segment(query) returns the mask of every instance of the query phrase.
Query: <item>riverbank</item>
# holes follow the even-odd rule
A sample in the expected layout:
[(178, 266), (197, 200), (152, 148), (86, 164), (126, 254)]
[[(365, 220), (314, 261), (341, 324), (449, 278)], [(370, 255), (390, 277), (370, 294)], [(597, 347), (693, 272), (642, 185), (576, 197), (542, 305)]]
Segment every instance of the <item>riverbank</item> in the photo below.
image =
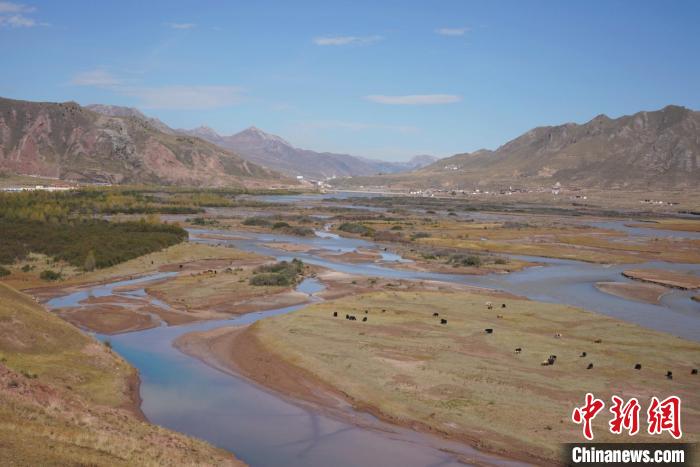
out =
[(686, 290), (700, 289), (700, 277), (692, 274), (686, 274), (670, 271), (658, 269), (650, 270), (639, 269), (637, 270), (627, 270), (622, 273), (623, 276), (638, 281), (652, 283), (671, 288)]
[[(690, 440), (700, 433), (698, 377), (691, 375), (700, 345), (575, 308), (514, 299), (492, 299), (497, 307), (489, 311), (484, 295), (459, 292), (383, 292), (367, 294), (314, 305), (295, 313), (263, 320), (245, 328), (227, 329), (183, 337), (179, 344), (183, 349), (215, 365), (243, 375), (282, 394), (337, 410), (337, 406), (328, 402), (340, 395), (350, 405), (396, 424), (434, 433), (446, 438), (465, 441), (484, 450), (515, 459), (559, 461), (559, 444), (580, 438), (580, 428), (569, 421), (572, 408), (582, 402), (583, 393), (592, 392), (604, 399), (614, 394), (633, 395), (641, 400), (672, 393), (684, 399), (685, 432)], [(554, 353), (558, 357), (555, 365), (541, 366), (541, 362)], [(614, 439), (601, 426), (596, 434), (602, 441)], [(345, 321), (345, 314), (357, 315), (358, 321)], [(674, 380), (666, 380), (665, 371), (674, 371)], [(442, 326), (433, 312), (449, 320)], [(634, 370), (635, 363), (642, 363), (643, 370)], [(483, 332), (486, 327), (494, 329), (493, 335)]]
[(244, 466), (231, 455), (206, 443), (148, 423), (140, 410), (139, 379), (137, 371), (107, 346), (82, 333), (73, 326), (47, 312), (31, 298), (5, 285), (0, 283), (0, 421), (0, 457), (5, 465), (84, 465), (107, 466), (149, 465), (215, 465)]
[(638, 301), (653, 304), (658, 304), (661, 298), (664, 294), (668, 293), (668, 289), (662, 286), (650, 283), (633, 283), (611, 282), (597, 282), (595, 285), (598, 290), (613, 295), (629, 300)]

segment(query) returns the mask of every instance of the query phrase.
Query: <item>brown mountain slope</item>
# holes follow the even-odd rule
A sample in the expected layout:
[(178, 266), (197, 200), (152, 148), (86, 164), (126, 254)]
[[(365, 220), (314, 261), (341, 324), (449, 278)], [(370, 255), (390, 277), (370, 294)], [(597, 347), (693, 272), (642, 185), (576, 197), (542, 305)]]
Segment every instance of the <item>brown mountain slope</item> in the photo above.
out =
[(700, 188), (700, 112), (677, 106), (669, 106), (657, 111), (639, 113), (614, 119), (601, 115), (584, 124), (570, 123), (558, 126), (538, 127), (505, 144), (494, 151), (484, 150), (453, 156), (439, 161), (423, 169), (408, 174), (352, 181), (361, 184), (389, 184), (397, 186), (437, 186), (463, 188), (478, 186), (516, 186), (550, 185), (556, 182), (579, 187), (622, 188), (654, 188), (659, 189)]
[(276, 173), (244, 160), (235, 154), (194, 137), (164, 133), (145, 120), (133, 117), (116, 117), (99, 114), (74, 103), (45, 103), (22, 101), (0, 98), (0, 171), (80, 181), (118, 183), (182, 184), (199, 186), (268, 185), (281, 178)]

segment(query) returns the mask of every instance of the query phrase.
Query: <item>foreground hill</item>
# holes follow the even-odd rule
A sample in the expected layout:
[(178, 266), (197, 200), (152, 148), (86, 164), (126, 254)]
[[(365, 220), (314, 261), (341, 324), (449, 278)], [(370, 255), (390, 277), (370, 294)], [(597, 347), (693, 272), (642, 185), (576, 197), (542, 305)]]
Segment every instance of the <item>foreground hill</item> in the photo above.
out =
[(3, 465), (241, 465), (233, 456), (208, 444), (142, 421), (137, 403), (138, 387), (135, 370), (108, 348), (42, 308), (30, 297), (0, 283), (0, 421), (0, 457)]
[(439, 187), (456, 188), (526, 186), (549, 186), (557, 182), (576, 187), (623, 188), (641, 189), (650, 188), (661, 189), (700, 188), (700, 113), (683, 107), (668, 106), (657, 111), (639, 113), (614, 119), (601, 115), (584, 124), (569, 123), (557, 126), (538, 127), (492, 151), (486, 150), (456, 155), (439, 161), (423, 169), (408, 174), (343, 181), (343, 184), (382, 185), (401, 187)]
[(219, 186), (242, 185), (248, 186), (269, 185), (279, 181), (280, 175), (244, 160), (237, 155), (197, 138), (163, 132), (152, 121), (135, 116), (115, 113), (111, 108), (111, 115), (94, 112), (73, 102), (61, 103), (41, 103), (0, 98), (0, 170), (9, 173), (40, 176), (87, 182), (181, 184), (200, 186)]
[(196, 136), (233, 151), (255, 163), (292, 176), (298, 175), (321, 180), (332, 177), (343, 177), (363, 175), (374, 175), (384, 173), (394, 173), (417, 169), (435, 161), (435, 157), (426, 155), (416, 156), (406, 162), (387, 162), (350, 155), (325, 152), (319, 152), (295, 147), (281, 137), (267, 133), (255, 127), (251, 127), (238, 133), (228, 136), (221, 136), (209, 127), (201, 127), (191, 130), (178, 130), (190, 135)]

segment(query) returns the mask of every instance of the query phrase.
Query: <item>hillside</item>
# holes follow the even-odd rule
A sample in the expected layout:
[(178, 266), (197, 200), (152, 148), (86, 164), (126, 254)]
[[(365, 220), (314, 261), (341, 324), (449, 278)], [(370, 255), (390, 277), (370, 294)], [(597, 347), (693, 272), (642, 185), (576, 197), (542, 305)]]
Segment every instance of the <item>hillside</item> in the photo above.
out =
[(675, 189), (700, 187), (700, 113), (683, 107), (669, 106), (657, 111), (639, 113), (614, 119), (601, 114), (585, 124), (569, 123), (557, 126), (538, 127), (492, 151), (484, 150), (452, 156), (409, 174), (340, 181), (341, 184), (381, 185), (399, 187), (439, 187), (456, 188), (526, 186), (550, 186), (557, 182), (568, 186), (583, 187), (636, 189)]
[(228, 136), (221, 136), (209, 127), (201, 127), (191, 130), (178, 130), (187, 134), (198, 137), (235, 152), (252, 162), (291, 176), (301, 175), (309, 178), (322, 180), (327, 178), (402, 172), (422, 167), (436, 160), (433, 156), (417, 156), (406, 162), (388, 162), (350, 155), (325, 152), (319, 152), (295, 147), (281, 137), (267, 133), (255, 127), (251, 127), (238, 133)]
[(42, 308), (30, 297), (0, 283), (0, 421), (0, 457), (6, 465), (241, 465), (233, 456), (208, 444), (142, 421), (138, 406), (138, 388), (135, 370), (108, 348)]
[(0, 98), (0, 171), (13, 174), (32, 175), (87, 182), (177, 184), (200, 186), (268, 186), (280, 181), (280, 175), (253, 164), (230, 152), (197, 138), (163, 132), (156, 127), (152, 121), (131, 115), (122, 116), (110, 109), (99, 109), (117, 115), (111, 116), (92, 111), (73, 102), (61, 103), (41, 103)]

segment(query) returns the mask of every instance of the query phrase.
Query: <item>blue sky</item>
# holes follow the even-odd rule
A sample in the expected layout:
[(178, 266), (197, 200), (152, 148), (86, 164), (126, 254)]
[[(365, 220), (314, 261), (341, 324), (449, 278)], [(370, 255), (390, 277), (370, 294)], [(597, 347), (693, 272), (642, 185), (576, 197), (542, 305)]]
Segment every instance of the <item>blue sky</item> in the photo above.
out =
[(134, 106), (174, 127), (189, 128), (205, 124), (227, 135), (253, 125), (284, 137), (297, 146), (395, 160), (426, 153), (442, 156), (483, 148), (494, 148), (534, 126), (585, 121), (602, 112), (612, 117), (676, 104), (700, 110), (700, 2), (694, 1), (417, 1), (81, 1), (40, 1), (0, 2), (0, 96), (26, 100), (67, 101)]

